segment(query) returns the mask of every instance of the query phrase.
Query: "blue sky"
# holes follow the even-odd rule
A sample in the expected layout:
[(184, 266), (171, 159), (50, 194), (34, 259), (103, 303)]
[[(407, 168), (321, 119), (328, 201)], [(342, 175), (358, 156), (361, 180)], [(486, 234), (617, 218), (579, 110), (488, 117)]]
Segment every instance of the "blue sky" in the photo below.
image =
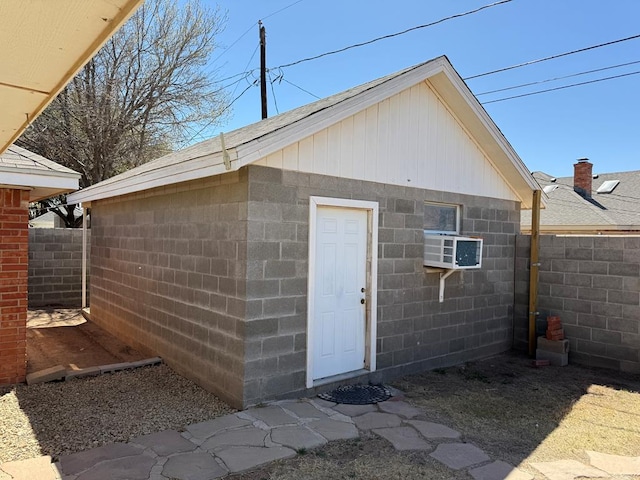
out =
[[(201, 0), (211, 6), (218, 5), (228, 16), (225, 30), (218, 38), (220, 49), (214, 53), (210, 68), (220, 80), (259, 66), (257, 21), (263, 19), (267, 34), (267, 63), (272, 80), (283, 74), (283, 81), (275, 81), (268, 89), (270, 116), (315, 101), (314, 97), (288, 83), (294, 84), (318, 97), (327, 96), (441, 55), (446, 55), (463, 78), (520, 63), (640, 34), (640, 2), (634, 0), (516, 0), (390, 39), (279, 70), (278, 66), (468, 11), (493, 3), (489, 0), (322, 0), (218, 0)], [(557, 176), (571, 176), (576, 158), (588, 157), (594, 164), (594, 172), (614, 172), (640, 169), (640, 74), (486, 105), (486, 109), (530, 170), (541, 170)], [(466, 83), (476, 95), (486, 91), (554, 78), (640, 60), (640, 38), (493, 75), (470, 80)], [(247, 80), (238, 77), (221, 83), (225, 85), (241, 80), (227, 89), (231, 99), (248, 89), (233, 105), (231, 114), (224, 125), (204, 132), (206, 136), (234, 129), (260, 120), (259, 86), (250, 87)], [(481, 102), (569, 84), (640, 71), (638, 64), (494, 94), (477, 96)]]

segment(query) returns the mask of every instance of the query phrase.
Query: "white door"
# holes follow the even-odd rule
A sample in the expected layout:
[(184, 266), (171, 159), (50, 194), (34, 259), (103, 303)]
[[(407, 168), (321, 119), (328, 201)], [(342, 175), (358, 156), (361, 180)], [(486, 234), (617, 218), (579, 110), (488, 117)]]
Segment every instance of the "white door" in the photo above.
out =
[(362, 209), (319, 207), (317, 211), (315, 242), (315, 259), (309, 259), (315, 262), (313, 333), (313, 378), (318, 379), (365, 368), (365, 317), (367, 238), (367, 211)]

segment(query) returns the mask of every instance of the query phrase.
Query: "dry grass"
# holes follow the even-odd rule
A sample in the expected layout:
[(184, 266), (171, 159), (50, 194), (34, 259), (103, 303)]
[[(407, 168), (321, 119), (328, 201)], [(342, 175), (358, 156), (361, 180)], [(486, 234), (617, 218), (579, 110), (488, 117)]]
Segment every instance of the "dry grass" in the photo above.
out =
[[(531, 368), (529, 358), (515, 354), (505, 354), (482, 361), (405, 377), (392, 384), (406, 393), (408, 402), (421, 408), (429, 420), (445, 424), (461, 432), (464, 440), (474, 443), (486, 451), (490, 457), (511, 463), (540, 478), (540, 474), (530, 466), (530, 462), (576, 459), (587, 463), (586, 449), (617, 455), (640, 456), (640, 377), (578, 366)], [(276, 462), (257, 471), (230, 477), (235, 480), (285, 480), (400, 479), (405, 480), (457, 478), (469, 478), (467, 474), (448, 469), (430, 457), (429, 452), (397, 452), (384, 440), (371, 433), (356, 441), (331, 442), (326, 446), (289, 460)]]
[(462, 431), (467, 439), (480, 445), (491, 455), (517, 465), (523, 461), (547, 461), (565, 459), (588, 460), (584, 450), (593, 450), (611, 454), (635, 456), (640, 454), (640, 381), (637, 376), (575, 366), (532, 368), (528, 359), (517, 355), (502, 355), (490, 359), (458, 367), (426, 373), (402, 379), (395, 386), (405, 391), (411, 402), (421, 407), (434, 418)]

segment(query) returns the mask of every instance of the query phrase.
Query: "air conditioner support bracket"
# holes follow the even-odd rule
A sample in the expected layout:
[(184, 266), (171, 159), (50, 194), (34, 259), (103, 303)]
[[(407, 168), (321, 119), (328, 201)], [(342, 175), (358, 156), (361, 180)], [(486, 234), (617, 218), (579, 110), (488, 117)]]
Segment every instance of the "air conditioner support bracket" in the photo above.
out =
[(453, 269), (448, 269), (440, 273), (439, 288), (439, 303), (443, 303), (444, 299), (445, 281), (448, 277), (452, 275), (457, 270)]

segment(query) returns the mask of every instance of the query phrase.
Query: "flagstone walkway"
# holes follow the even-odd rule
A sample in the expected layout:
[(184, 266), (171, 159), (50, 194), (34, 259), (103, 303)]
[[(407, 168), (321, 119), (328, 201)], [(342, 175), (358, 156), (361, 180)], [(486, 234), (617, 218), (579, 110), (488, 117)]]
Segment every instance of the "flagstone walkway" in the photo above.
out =
[[(272, 461), (296, 456), (298, 452), (318, 447), (330, 441), (356, 438), (364, 431), (371, 431), (387, 440), (398, 450), (428, 450), (430, 456), (455, 471), (465, 470), (476, 480), (533, 480), (533, 475), (489, 455), (477, 446), (463, 441), (460, 433), (444, 425), (420, 420), (421, 411), (402, 401), (401, 397), (396, 397), (376, 405), (341, 405), (318, 399), (282, 401), (187, 426), (183, 432), (169, 430), (136, 438), (126, 443), (116, 443), (61, 457), (54, 464), (48, 456), (0, 464), (0, 480), (165, 480), (169, 479), (192, 480), (214, 480), (235, 473), (252, 470)], [(626, 479), (630, 476), (640, 476), (640, 457), (624, 457), (588, 451), (590, 466), (571, 459), (530, 464), (549, 480), (572, 480), (576, 478)]]

